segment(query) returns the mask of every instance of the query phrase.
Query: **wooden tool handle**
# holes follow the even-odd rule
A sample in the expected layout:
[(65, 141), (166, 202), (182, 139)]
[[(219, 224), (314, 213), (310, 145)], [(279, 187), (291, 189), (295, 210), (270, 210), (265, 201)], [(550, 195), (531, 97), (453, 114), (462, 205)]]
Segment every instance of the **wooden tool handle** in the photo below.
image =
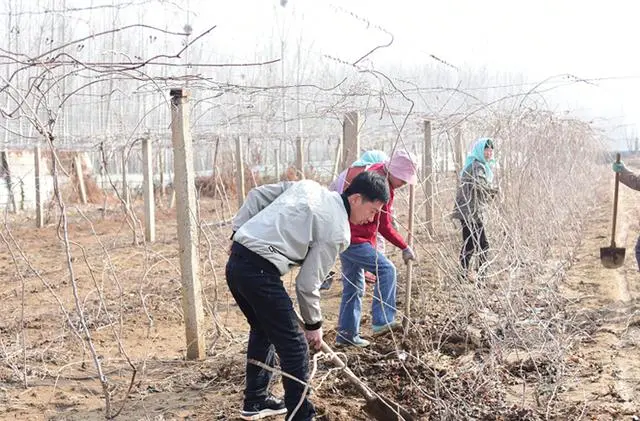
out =
[[(617, 209), (618, 199), (619, 185), (620, 173), (616, 171), (615, 176), (614, 198), (613, 211), (612, 233), (611, 238), (611, 247), (614, 248), (616, 247), (615, 238), (616, 227), (617, 217)], [(616, 163), (620, 163), (620, 153), (616, 153)]]
[(345, 364), (323, 340), (321, 346), (322, 346), (321, 350), (328, 356), (335, 365), (341, 369), (344, 375), (348, 381), (352, 383), (361, 394), (367, 401), (371, 401), (375, 399), (375, 395), (371, 391)]
[[(404, 310), (405, 314), (403, 320), (403, 330), (406, 335), (409, 326), (409, 322), (411, 307), (412, 281), (413, 275), (413, 261), (409, 260), (407, 263), (407, 275), (405, 293), (406, 294), (405, 301), (405, 306)], [(409, 207), (408, 230), (407, 242), (409, 247), (413, 248), (414, 238), (414, 218), (415, 196), (415, 185), (409, 185)]]
[[(321, 342), (321, 351), (329, 357), (336, 367), (340, 368), (348, 381), (352, 383), (361, 394), (368, 402), (376, 399), (375, 395), (371, 391), (345, 364), (326, 343), (323, 339)], [(298, 313), (296, 311), (296, 316), (300, 326), (304, 331), (304, 322)]]

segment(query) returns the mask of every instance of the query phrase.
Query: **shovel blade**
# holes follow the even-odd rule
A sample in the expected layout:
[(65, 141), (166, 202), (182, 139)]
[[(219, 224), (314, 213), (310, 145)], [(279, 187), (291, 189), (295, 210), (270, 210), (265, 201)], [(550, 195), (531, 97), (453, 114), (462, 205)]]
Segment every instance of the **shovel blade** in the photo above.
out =
[(600, 254), (602, 265), (606, 268), (613, 269), (621, 267), (623, 265), (625, 257), (625, 248), (609, 247), (604, 247), (600, 249)]

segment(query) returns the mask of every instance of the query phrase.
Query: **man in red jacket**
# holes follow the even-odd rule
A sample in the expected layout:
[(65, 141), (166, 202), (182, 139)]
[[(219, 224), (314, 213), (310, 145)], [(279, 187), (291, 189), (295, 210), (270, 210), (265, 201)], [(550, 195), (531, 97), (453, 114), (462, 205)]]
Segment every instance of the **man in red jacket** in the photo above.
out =
[[(364, 270), (376, 274), (377, 280), (374, 289), (374, 297), (372, 305), (372, 323), (373, 337), (382, 334), (400, 326), (400, 322), (396, 320), (396, 268), (386, 256), (376, 249), (376, 236), (378, 232), (389, 242), (402, 250), (402, 256), (405, 263), (415, 259), (415, 254), (392, 224), (391, 210), (394, 198), (394, 190), (407, 184), (416, 184), (418, 167), (416, 159), (410, 153), (399, 149), (388, 162), (371, 165), (367, 170), (379, 173), (388, 178), (390, 190), (390, 199), (371, 223), (360, 225), (351, 224), (351, 244), (340, 256), (342, 271), (343, 288), (336, 342), (337, 346), (351, 346), (366, 347), (371, 343), (359, 336), (362, 307), (362, 300), (364, 289)], [(357, 173), (346, 175), (345, 183), (349, 182)]]

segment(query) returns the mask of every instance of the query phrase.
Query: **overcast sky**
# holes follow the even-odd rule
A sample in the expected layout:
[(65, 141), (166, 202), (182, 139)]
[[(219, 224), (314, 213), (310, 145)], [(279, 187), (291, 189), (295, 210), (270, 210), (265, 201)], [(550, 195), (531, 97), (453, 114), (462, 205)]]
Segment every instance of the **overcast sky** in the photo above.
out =
[[(141, 19), (147, 24), (179, 31), (189, 22), (196, 35), (214, 24), (218, 26), (200, 45), (214, 53), (223, 53), (238, 60), (253, 59), (260, 55), (265, 59), (280, 58), (279, 45), (282, 36), (291, 49), (301, 37), (306, 45), (304, 52), (309, 59), (329, 55), (351, 63), (375, 46), (390, 40), (387, 31), (395, 36), (391, 47), (379, 50), (369, 57), (372, 66), (381, 66), (388, 63), (415, 64), (438, 64), (433, 55), (458, 68), (485, 70), (491, 74), (515, 75), (514, 80), (522, 78), (532, 85), (548, 79), (547, 87), (577, 80), (558, 75), (569, 74), (589, 82), (568, 83), (543, 94), (550, 107), (556, 111), (570, 110), (573, 115), (599, 122), (603, 128), (621, 127), (614, 136), (621, 138), (635, 131), (640, 119), (640, 54), (637, 47), (637, 24), (640, 14), (640, 3), (630, 0), (589, 1), (569, 0), (436, 0), (287, 0), (287, 7), (282, 7), (279, 0), (160, 0), (151, 7), (145, 0), (131, 0), (128, 4), (143, 4), (143, 8), (132, 12), (130, 5), (122, 9), (120, 21), (137, 22)], [(66, 8), (118, 4), (121, 0), (66, 0)], [(15, 9), (41, 9), (48, 1), (11, 0)], [(72, 13), (73, 25), (81, 32), (96, 30), (82, 20), (84, 15)], [(112, 12), (98, 8), (91, 12), (90, 21), (103, 22), (102, 14)], [(49, 0), (49, 8), (59, 7), (60, 0)]]
[[(546, 94), (553, 107), (570, 109), (587, 118), (604, 117), (608, 126), (627, 125), (628, 130), (634, 130), (640, 116), (640, 57), (635, 40), (639, 38), (636, 29), (640, 8), (635, 1), (614, 0), (594, 2), (574, 0), (457, 0), (435, 1), (405, 0), (384, 1), (378, 0), (288, 0), (286, 8), (279, 6), (280, 0), (186, 0), (181, 4), (194, 12), (188, 17), (196, 33), (209, 24), (218, 24), (216, 35), (229, 41), (228, 45), (243, 51), (255, 50), (269, 38), (283, 34), (291, 41), (301, 36), (306, 40), (313, 40), (312, 54), (332, 54), (348, 60), (354, 60), (374, 46), (387, 40), (388, 36), (374, 26), (380, 26), (395, 35), (394, 45), (371, 56), (376, 63), (387, 60), (427, 63), (434, 55), (458, 67), (485, 67), (491, 72), (522, 74), (531, 82), (538, 82), (567, 72), (579, 78), (589, 79), (591, 83), (579, 83)], [(176, 23), (187, 17), (178, 13), (172, 17)], [(367, 27), (359, 18), (367, 19), (371, 25)]]

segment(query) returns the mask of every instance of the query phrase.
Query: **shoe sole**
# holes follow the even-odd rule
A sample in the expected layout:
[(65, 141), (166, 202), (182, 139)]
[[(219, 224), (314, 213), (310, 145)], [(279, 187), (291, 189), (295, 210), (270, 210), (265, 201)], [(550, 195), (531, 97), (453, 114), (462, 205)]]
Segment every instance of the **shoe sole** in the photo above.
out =
[(257, 420), (272, 416), (286, 414), (288, 409), (284, 408), (283, 409), (277, 410), (266, 409), (256, 413), (247, 414), (241, 413), (239, 417), (243, 420)]
[(354, 343), (340, 343), (336, 342), (335, 345), (336, 348), (346, 348), (350, 347), (359, 348), (366, 348), (370, 346), (371, 344), (370, 342), (366, 344), (359, 345)]
[(375, 337), (376, 337), (390, 333), (392, 331), (397, 331), (402, 329), (402, 325), (400, 324), (390, 327), (388, 327), (382, 330), (376, 332), (372, 332), (372, 336)]

